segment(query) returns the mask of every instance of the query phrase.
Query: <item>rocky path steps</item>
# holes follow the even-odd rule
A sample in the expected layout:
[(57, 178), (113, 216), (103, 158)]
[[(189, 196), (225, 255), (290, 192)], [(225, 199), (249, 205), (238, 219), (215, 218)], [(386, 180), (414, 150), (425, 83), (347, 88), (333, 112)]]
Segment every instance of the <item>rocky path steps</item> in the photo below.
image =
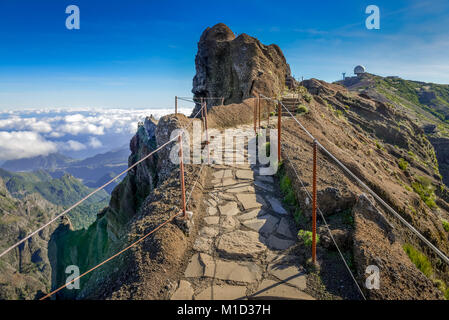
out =
[[(206, 211), (203, 222), (193, 248), (194, 252), (185, 270), (183, 277), (171, 298), (173, 300), (192, 300), (265, 299), (314, 299), (303, 291), (306, 289), (306, 276), (303, 268), (296, 263), (296, 257), (288, 254), (289, 249), (296, 243), (292, 216), (284, 209), (273, 176), (259, 176), (257, 166), (248, 164), (246, 149), (244, 157), (246, 165), (212, 165), (212, 175), (205, 196)], [(234, 150), (223, 150), (224, 159), (234, 156)], [(243, 130), (251, 130), (251, 126), (241, 126), (241, 135), (244, 136)]]

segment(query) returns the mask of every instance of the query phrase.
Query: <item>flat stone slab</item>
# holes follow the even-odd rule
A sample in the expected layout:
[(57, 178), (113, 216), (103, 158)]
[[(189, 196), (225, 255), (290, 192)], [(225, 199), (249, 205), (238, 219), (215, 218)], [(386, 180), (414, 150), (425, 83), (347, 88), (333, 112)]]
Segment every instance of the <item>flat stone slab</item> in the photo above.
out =
[(273, 299), (308, 300), (315, 300), (314, 298), (307, 294), (297, 289), (287, 285), (278, 283), (272, 280), (265, 279), (259, 286), (256, 293), (249, 297), (251, 299)]
[(235, 202), (229, 202), (226, 204), (218, 207), (221, 215), (232, 216), (237, 214), (241, 212), (240, 211), (237, 206), (237, 203)]
[(226, 192), (233, 193), (241, 193), (248, 192), (255, 193), (255, 190), (253, 186), (245, 185), (247, 186), (237, 186), (230, 188), (227, 189)]
[(217, 211), (216, 207), (208, 207), (207, 210), (207, 214), (210, 216), (216, 215), (218, 211)]
[(240, 224), (241, 223), (234, 218), (235, 217), (229, 216), (224, 216), (221, 223), (222, 228), (226, 230), (224, 231), (231, 231), (236, 229), (239, 228)]
[(268, 272), (275, 276), (276, 278), (294, 286), (301, 290), (306, 289), (306, 283), (307, 281), (305, 273), (296, 266), (292, 265), (276, 264), (272, 264), (268, 266)]
[(251, 220), (248, 220), (241, 223), (253, 231), (259, 232), (261, 235), (267, 236), (274, 232), (276, 226), (279, 221), (279, 219), (273, 216), (269, 215), (265, 215)]
[(252, 283), (261, 279), (262, 271), (257, 265), (253, 263), (239, 264), (235, 262), (229, 261), (218, 260), (216, 263), (215, 273), (215, 277), (222, 280), (242, 282), (248, 283)]
[(256, 178), (256, 180), (261, 182), (264, 183), (273, 183), (274, 181), (273, 177), (268, 175), (257, 175)]
[(224, 187), (237, 184), (238, 182), (232, 178), (226, 178), (222, 181), (221, 186)]
[(270, 197), (268, 200), (273, 210), (274, 211), (279, 214), (287, 214), (287, 212), (283, 207), (281, 203), (278, 199)]
[(272, 186), (257, 180), (255, 180), (254, 185), (257, 187), (269, 192), (274, 192), (274, 188)]
[(206, 226), (200, 230), (199, 235), (205, 237), (212, 238), (218, 235), (219, 234), (219, 230), (216, 228), (214, 228)]
[(205, 217), (204, 220), (206, 223), (206, 224), (210, 225), (214, 225), (219, 223), (219, 217), (217, 216), (208, 216), (210, 217)]
[(267, 244), (271, 249), (280, 250), (284, 250), (289, 248), (290, 247), (295, 244), (295, 241), (282, 239), (274, 235), (271, 235), (267, 240)]
[(225, 170), (220, 170), (215, 172), (214, 171), (213, 175), (215, 179), (222, 179), (224, 174)]
[(223, 235), (218, 239), (217, 248), (218, 251), (227, 256), (234, 257), (255, 257), (259, 255), (265, 251), (267, 247), (261, 241), (261, 236), (257, 232), (249, 231), (236, 230)]
[(253, 219), (259, 216), (263, 215), (264, 211), (261, 209), (255, 209), (249, 212), (238, 216), (237, 218), (241, 221), (243, 221)]
[(212, 251), (213, 241), (210, 237), (198, 237), (195, 241), (193, 247), (193, 249), (197, 251), (210, 253)]
[(239, 179), (248, 180), (252, 180), (254, 179), (254, 175), (253, 171), (249, 170), (237, 170), (236, 173), (236, 178)]
[(245, 210), (251, 209), (254, 208), (258, 208), (262, 207), (262, 203), (258, 202), (257, 197), (256, 199), (256, 194), (237, 194), (237, 198), (243, 206)]
[(202, 253), (195, 253), (192, 257), (186, 269), (184, 274), (186, 278), (203, 277), (203, 276), (208, 277), (213, 277), (215, 270), (215, 263), (212, 257), (206, 254)]
[(195, 300), (232, 300), (244, 298), (246, 297), (246, 286), (217, 285), (213, 285), (205, 289), (195, 296)]
[(290, 225), (287, 219), (286, 218), (282, 218), (280, 222), (276, 232), (280, 235), (284, 235), (283, 236), (291, 239), (295, 239), (294, 233), (291, 230)]
[(170, 300), (192, 300), (194, 292), (193, 288), (189, 282), (184, 280), (180, 280), (179, 284), (177, 289), (171, 297)]

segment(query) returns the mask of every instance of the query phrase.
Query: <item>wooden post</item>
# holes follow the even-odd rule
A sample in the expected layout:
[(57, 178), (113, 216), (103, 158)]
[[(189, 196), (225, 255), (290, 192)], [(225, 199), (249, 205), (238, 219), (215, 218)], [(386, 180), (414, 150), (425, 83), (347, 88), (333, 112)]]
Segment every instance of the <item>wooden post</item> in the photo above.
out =
[(281, 122), (281, 114), (282, 116), (281, 104), (282, 103), (278, 102), (278, 166), (280, 165), (281, 159)]
[(178, 110), (178, 98), (179, 97), (175, 96), (175, 116), (178, 112), (177, 113)]
[(185, 190), (184, 171), (183, 155), (183, 151), (182, 134), (180, 134), (179, 137), (179, 143), (180, 149), (179, 153), (180, 159), (180, 170), (181, 190), (181, 195), (182, 199), (181, 200), (182, 204), (183, 218), (187, 218), (186, 211), (186, 203)]
[(313, 264), (316, 264), (316, 221), (317, 199), (317, 142), (315, 139), (313, 142), (313, 198), (312, 219), (312, 260)]

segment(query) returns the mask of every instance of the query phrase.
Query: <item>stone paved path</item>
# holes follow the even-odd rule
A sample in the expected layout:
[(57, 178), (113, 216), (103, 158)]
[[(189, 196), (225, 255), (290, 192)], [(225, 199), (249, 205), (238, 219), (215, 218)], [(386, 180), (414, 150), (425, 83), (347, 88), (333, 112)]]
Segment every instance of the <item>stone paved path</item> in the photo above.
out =
[[(206, 211), (201, 228), (194, 244), (194, 253), (187, 266), (184, 275), (171, 299), (201, 300), (238, 299), (314, 299), (303, 291), (306, 287), (306, 277), (303, 268), (297, 264), (294, 256), (288, 255), (285, 251), (295, 244), (294, 223), (290, 214), (283, 208), (281, 199), (276, 194), (275, 182), (272, 176), (258, 176), (258, 166), (252, 165), (248, 164), (220, 165), (213, 165), (213, 171), (205, 197)], [(223, 150), (224, 157), (232, 157), (234, 150)], [(242, 137), (244, 130), (252, 130), (251, 126), (240, 126)], [(244, 157), (248, 157), (246, 149)]]

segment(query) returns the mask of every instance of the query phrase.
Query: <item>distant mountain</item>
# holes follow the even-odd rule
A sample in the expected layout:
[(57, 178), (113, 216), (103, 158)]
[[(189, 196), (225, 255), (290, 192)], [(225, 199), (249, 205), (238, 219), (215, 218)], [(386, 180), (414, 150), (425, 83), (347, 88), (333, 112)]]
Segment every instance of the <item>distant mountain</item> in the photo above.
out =
[[(128, 157), (130, 153), (128, 147), (124, 147), (119, 149), (96, 155), (82, 160), (78, 160), (70, 158), (58, 153), (51, 154), (47, 156), (40, 156), (31, 158), (6, 161), (2, 166), (3, 169), (16, 172), (30, 172), (40, 170), (45, 170), (54, 178), (60, 178), (68, 173), (76, 178), (81, 179), (84, 185), (94, 188), (101, 186), (110, 179), (127, 168), (128, 164)], [(105, 189), (109, 194), (121, 179), (111, 184)]]
[[(55, 205), (67, 208), (75, 203), (94, 190), (86, 186), (78, 179), (69, 174), (65, 174), (60, 178), (54, 178), (44, 170), (32, 172), (23, 172), (15, 173), (9, 172), (0, 168), (0, 177), (3, 181), (9, 194), (16, 199), (22, 199), (31, 194), (37, 193), (49, 202)], [(75, 229), (86, 228), (96, 219), (96, 214), (108, 204), (110, 196), (105, 190), (100, 190), (81, 205), (71, 211), (68, 215)]]
[(46, 156), (38, 156), (30, 158), (11, 160), (5, 161), (2, 166), (5, 170), (14, 171), (32, 171), (36, 170), (41, 169), (52, 171), (58, 168), (65, 167), (70, 163), (76, 161), (59, 153), (54, 153)]
[(422, 129), (434, 148), (436, 157), (438, 161), (437, 170), (441, 174), (444, 183), (449, 187), (449, 85), (445, 84), (437, 84), (418, 81), (407, 80), (397, 77), (383, 77), (372, 74), (367, 73), (354, 77), (349, 77), (344, 80), (337, 82), (347, 87), (350, 91), (355, 91), (369, 98), (384, 102), (405, 113)]

